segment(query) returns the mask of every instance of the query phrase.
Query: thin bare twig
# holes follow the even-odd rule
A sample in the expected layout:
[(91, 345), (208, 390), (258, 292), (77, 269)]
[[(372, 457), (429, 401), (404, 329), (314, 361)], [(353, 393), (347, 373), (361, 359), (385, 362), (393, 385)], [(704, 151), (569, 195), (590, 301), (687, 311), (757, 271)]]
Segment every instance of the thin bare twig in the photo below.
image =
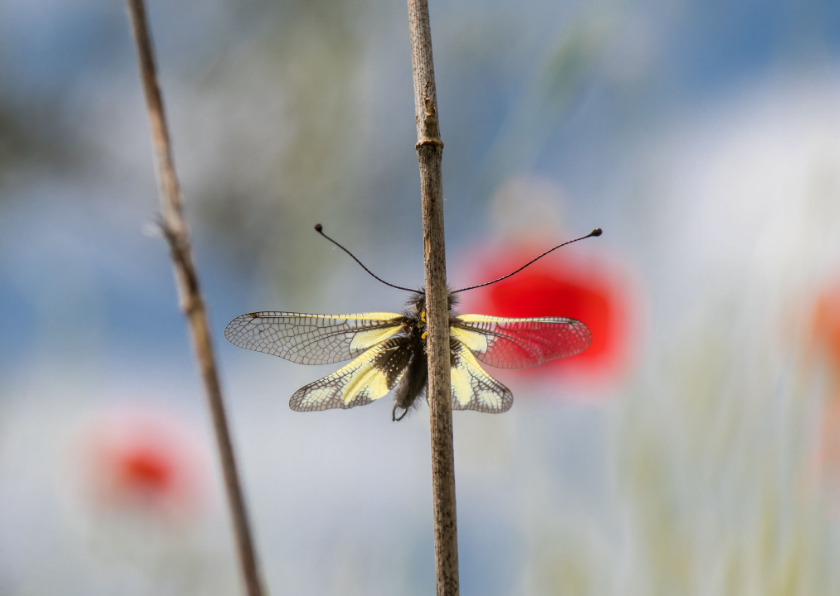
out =
[(160, 190), (160, 199), (163, 217), (161, 227), (170, 247), (174, 271), (182, 309), (188, 321), (199, 371), (203, 381), (214, 425), (241, 568), (248, 596), (262, 596), (263, 592), (259, 579), (255, 552), (248, 522), (224, 407), (223, 399), (215, 362), (206, 311), (191, 253), (187, 226), (183, 216), (182, 196), (173, 161), (171, 146), (154, 60), (143, 0), (127, 0), (129, 13), (138, 55), (140, 74), (146, 98)]
[(420, 171), (424, 246), (425, 282), (428, 337), (429, 395), (431, 435), (435, 552), (438, 596), (458, 596), (459, 589), (455, 484), (451, 400), (448, 293), (446, 279), (441, 162), (443, 143), (440, 139), (429, 18), (427, 0), (408, 0), (408, 6), (415, 94), (415, 109), (418, 141), (416, 145)]

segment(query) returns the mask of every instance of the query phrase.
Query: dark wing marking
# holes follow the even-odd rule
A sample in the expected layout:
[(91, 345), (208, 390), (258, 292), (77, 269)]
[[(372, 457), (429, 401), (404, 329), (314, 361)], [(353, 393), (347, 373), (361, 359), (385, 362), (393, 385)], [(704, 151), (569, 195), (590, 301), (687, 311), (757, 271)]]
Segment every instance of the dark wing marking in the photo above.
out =
[(317, 411), (334, 408), (344, 409), (367, 404), (386, 395), (400, 380), (408, 364), (411, 353), (408, 337), (396, 337), (376, 345), (354, 360), (335, 372), (303, 387), (293, 394), (290, 401), (290, 408), (297, 411)]
[(503, 413), (512, 407), (513, 397), (509, 389), (490, 376), (483, 370), (473, 354), (464, 344), (457, 340), (452, 342), (451, 394), (453, 410), (472, 410), (490, 413)]
[(224, 335), (230, 342), (239, 347), (277, 356), (298, 364), (328, 364), (355, 358), (374, 345), (389, 338), (399, 332), (404, 316), (394, 313), (370, 313), (326, 315), (268, 311), (239, 315), (227, 325)]
[(451, 329), (451, 335), (466, 345), (482, 363), (499, 368), (524, 368), (537, 365), (550, 360), (580, 353), (591, 344), (591, 333), (584, 323), (573, 319), (560, 317), (540, 318), (503, 318), (469, 314), (455, 317)]

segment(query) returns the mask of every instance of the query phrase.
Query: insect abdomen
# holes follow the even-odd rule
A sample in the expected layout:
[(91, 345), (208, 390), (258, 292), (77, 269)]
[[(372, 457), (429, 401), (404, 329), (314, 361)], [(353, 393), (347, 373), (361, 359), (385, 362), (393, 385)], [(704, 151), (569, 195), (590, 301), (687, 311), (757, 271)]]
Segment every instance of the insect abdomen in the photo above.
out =
[(428, 375), (427, 360), (426, 354), (422, 344), (416, 344), (411, 346), (412, 352), (409, 363), (395, 393), (395, 397), (394, 420), (401, 419), (405, 414), (404, 412), (398, 419), (396, 416), (396, 409), (401, 409), (407, 412), (416, 402), (418, 397), (422, 394), (426, 387)]

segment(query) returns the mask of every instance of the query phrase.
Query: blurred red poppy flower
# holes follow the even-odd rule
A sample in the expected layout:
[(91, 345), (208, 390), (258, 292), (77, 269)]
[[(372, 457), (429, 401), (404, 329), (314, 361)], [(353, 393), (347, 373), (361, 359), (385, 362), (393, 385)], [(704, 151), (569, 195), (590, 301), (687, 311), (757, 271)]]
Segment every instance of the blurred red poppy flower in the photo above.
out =
[(828, 371), (822, 426), (818, 455), (819, 466), (828, 474), (827, 478), (832, 484), (831, 488), (836, 491), (840, 489), (837, 485), (836, 471), (840, 466), (840, 441), (838, 431), (840, 427), (840, 282), (823, 289), (817, 296), (810, 318), (810, 326), (807, 344), (807, 352), (809, 363), (825, 366)]
[(818, 296), (811, 318), (810, 342), (812, 354), (816, 353), (825, 358), (836, 380), (840, 381), (840, 352), (840, 282), (823, 290)]
[(203, 510), (209, 488), (210, 460), (201, 440), (190, 426), (173, 413), (150, 408), (123, 408), (98, 415), (85, 427), (84, 434), (86, 483), (95, 503), (103, 507), (147, 512), (171, 521), (192, 519)]
[[(542, 259), (510, 278), (487, 287), (464, 293), (459, 311), (509, 317), (533, 317), (560, 316), (573, 318), (584, 322), (592, 333), (592, 345), (581, 354), (557, 360), (518, 372), (537, 379), (562, 376), (564, 380), (599, 386), (615, 382), (626, 369), (637, 310), (637, 290), (628, 269), (605, 257), (590, 245), (584, 249), (578, 246), (567, 247)], [(519, 268), (548, 247), (530, 240), (518, 239), (500, 246), (486, 247), (473, 253), (469, 258), (472, 280), (487, 281), (501, 277)]]

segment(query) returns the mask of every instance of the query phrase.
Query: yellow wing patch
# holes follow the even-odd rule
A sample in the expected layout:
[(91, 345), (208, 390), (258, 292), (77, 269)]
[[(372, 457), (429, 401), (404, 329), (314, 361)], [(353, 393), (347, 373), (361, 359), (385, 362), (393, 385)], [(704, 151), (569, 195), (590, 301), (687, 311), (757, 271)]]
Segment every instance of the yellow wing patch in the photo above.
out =
[(453, 326), (449, 328), (451, 337), (459, 341), (468, 347), (471, 351), (481, 353), (485, 352), (487, 350), (488, 346), (487, 336), (481, 333)]
[(350, 373), (341, 396), (342, 400), (346, 406), (362, 394), (370, 401), (378, 399), (386, 395), (390, 390), (387, 383), (386, 374), (382, 371), (378, 370), (371, 365), (360, 367)]
[(474, 410), (489, 413), (501, 413), (507, 411), (512, 406), (513, 398), (512, 393), (506, 387), (490, 376), (482, 369), (478, 361), (465, 344), (456, 338), (453, 349), (453, 363), (451, 371), (452, 399), (452, 410)]
[(338, 320), (366, 320), (389, 321), (403, 316), (396, 313), (380, 312), (370, 312), (368, 313), (338, 314), (323, 315), (325, 314), (303, 314), (297, 313), (296, 316), (303, 318), (312, 318)]
[(406, 368), (410, 352), (406, 347), (406, 338), (393, 338), (376, 345), (337, 371), (298, 390), (290, 400), (290, 408), (297, 411), (317, 411), (334, 408), (344, 409), (367, 404), (383, 397), (396, 385)]
[(391, 337), (400, 331), (402, 327), (398, 325), (394, 326), (371, 330), (358, 333), (353, 337), (349, 347), (351, 351), (360, 351), (366, 349)]

